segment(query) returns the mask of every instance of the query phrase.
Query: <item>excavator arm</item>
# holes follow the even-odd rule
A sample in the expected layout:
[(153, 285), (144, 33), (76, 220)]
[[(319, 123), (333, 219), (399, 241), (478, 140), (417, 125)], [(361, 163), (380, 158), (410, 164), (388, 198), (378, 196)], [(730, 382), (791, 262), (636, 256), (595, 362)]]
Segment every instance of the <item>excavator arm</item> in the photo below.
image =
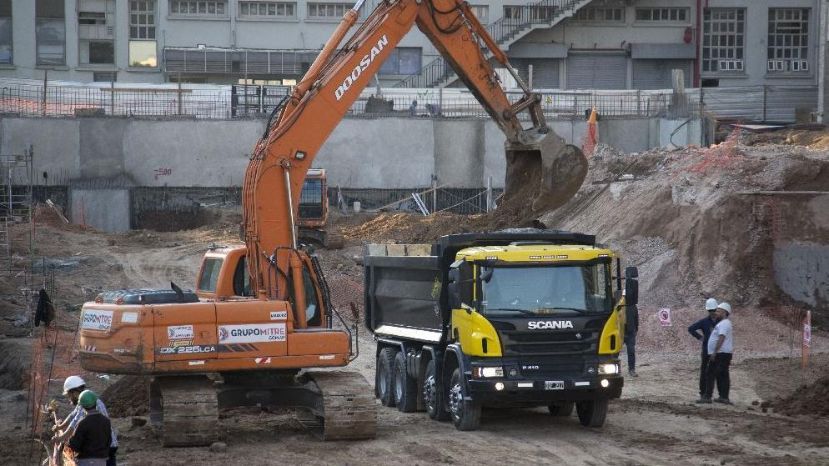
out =
[[(561, 205), (579, 188), (586, 174), (587, 164), (581, 152), (550, 131), (545, 122), (538, 95), (530, 92), (466, 3), (458, 0), (391, 0), (380, 3), (362, 24), (345, 40), (356, 23), (364, 0), (360, 0), (345, 16), (308, 71), (269, 122), (265, 133), (256, 146), (247, 170), (243, 188), (244, 231), (252, 290), (263, 299), (293, 299), (295, 309), (304, 309), (305, 297), (302, 282), (302, 268), (307, 266), (307, 258), (298, 250), (295, 224), (300, 192), (306, 173), (318, 151), (394, 48), (415, 24), (432, 42), (506, 135), (507, 169), (505, 204), (512, 201), (531, 206), (535, 211)], [(494, 60), (510, 71), (524, 91), (524, 96), (512, 104), (502, 88), (495, 70), (485, 54), (486, 49), (491, 52)], [(530, 118), (518, 118), (525, 111)]]

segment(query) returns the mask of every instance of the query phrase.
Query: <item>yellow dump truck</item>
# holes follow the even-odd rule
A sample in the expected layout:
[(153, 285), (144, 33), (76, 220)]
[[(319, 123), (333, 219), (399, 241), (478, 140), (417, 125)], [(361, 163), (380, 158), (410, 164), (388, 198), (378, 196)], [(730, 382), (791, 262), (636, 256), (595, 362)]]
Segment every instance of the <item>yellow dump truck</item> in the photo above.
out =
[(635, 305), (638, 292), (635, 267), (627, 267), (622, 278), (621, 261), (612, 251), (596, 243), (595, 236), (550, 230), (510, 230), (501, 232), (448, 235), (432, 245), (367, 245), (365, 255), (365, 324), (377, 339), (375, 394), (385, 406), (395, 406), (403, 412), (425, 410), (433, 420), (452, 420), (459, 430), (473, 430), (479, 427), (482, 407), (517, 407), (548, 406), (552, 416), (569, 416), (575, 408), (582, 426), (598, 427), (604, 424), (609, 400), (620, 396), (623, 384), (618, 356), (623, 344), (626, 305)]

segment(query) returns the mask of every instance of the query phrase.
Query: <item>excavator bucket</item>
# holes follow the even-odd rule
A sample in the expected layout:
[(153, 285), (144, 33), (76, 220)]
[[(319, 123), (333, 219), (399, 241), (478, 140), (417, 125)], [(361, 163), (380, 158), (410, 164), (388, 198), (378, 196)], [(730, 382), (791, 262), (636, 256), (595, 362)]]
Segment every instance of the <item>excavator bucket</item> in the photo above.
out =
[(563, 205), (576, 194), (586, 177), (588, 169), (587, 159), (579, 148), (565, 143), (563, 139), (551, 131), (544, 135), (536, 142), (524, 145), (506, 143), (506, 158), (507, 162), (504, 197), (505, 202), (514, 205), (521, 205), (532, 214), (538, 214), (555, 209)]

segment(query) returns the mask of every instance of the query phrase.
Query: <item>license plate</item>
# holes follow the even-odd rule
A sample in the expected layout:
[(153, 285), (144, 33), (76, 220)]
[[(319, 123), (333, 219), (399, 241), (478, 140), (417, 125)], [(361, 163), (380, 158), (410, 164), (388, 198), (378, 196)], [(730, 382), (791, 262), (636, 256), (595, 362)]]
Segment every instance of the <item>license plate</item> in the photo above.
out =
[(562, 381), (545, 381), (545, 390), (562, 390), (566, 387), (564, 387), (564, 382)]

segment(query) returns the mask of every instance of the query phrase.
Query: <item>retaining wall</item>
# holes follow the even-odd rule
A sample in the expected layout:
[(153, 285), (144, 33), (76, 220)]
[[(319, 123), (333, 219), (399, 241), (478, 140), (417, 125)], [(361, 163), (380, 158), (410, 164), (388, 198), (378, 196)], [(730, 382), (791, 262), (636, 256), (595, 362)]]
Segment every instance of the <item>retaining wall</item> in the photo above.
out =
[[(38, 182), (42, 182), (41, 173), (47, 173), (50, 184), (69, 184), (70, 180), (100, 179), (122, 177), (129, 179), (135, 186), (220, 187), (240, 186), (251, 149), (264, 130), (264, 120), (197, 121), (191, 120), (149, 120), (106, 118), (41, 119), (33, 118), (0, 118), (0, 154), (20, 153), (31, 144), (35, 147), (34, 167)], [(337, 127), (316, 158), (315, 166), (327, 168), (330, 186), (389, 189), (430, 185), (433, 174), (439, 184), (459, 188), (481, 188), (492, 176), (494, 188), (502, 187), (505, 169), (503, 134), (493, 122), (481, 119), (369, 118), (347, 118)], [(670, 133), (685, 121), (640, 118), (599, 121), (599, 140), (628, 152), (636, 152), (671, 145)], [(551, 121), (552, 129), (571, 143), (581, 145), (586, 133), (586, 122), (580, 121)], [(673, 144), (699, 144), (699, 120), (692, 120), (673, 135)]]

